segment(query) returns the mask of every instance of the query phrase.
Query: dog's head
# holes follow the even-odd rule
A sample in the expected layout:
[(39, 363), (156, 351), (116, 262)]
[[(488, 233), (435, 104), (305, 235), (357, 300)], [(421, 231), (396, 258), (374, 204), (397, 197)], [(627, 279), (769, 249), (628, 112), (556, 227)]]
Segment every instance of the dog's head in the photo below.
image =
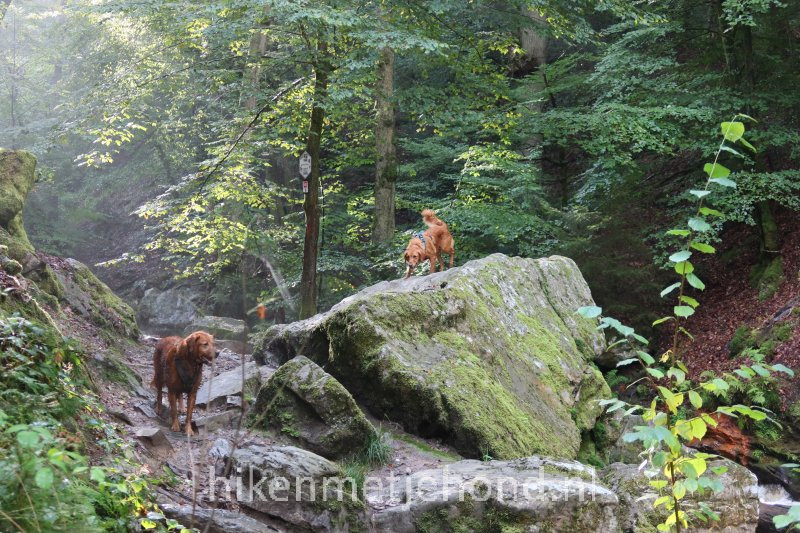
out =
[(184, 339), (189, 353), (196, 360), (202, 363), (211, 363), (216, 355), (213, 336), (203, 331), (197, 331), (192, 333)]
[(404, 260), (408, 267), (414, 268), (422, 262), (425, 258), (419, 250), (415, 249), (408, 249), (404, 254)]

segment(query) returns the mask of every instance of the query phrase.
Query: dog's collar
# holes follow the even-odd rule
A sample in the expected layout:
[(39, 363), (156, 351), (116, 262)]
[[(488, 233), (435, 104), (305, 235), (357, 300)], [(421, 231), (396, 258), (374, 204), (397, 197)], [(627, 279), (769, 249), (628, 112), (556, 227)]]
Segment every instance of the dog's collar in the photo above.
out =
[(423, 250), (426, 250), (426, 242), (424, 237), (424, 233), (422, 231), (418, 231), (413, 234), (413, 236), (417, 238), (422, 242)]

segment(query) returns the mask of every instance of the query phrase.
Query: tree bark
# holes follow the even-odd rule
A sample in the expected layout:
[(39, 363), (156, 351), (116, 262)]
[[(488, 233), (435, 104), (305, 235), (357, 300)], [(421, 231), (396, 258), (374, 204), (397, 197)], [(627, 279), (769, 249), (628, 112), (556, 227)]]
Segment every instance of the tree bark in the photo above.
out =
[(304, 242), (303, 265), (301, 280), (300, 294), (301, 298), (299, 315), (301, 319), (313, 316), (317, 311), (317, 293), (316, 289), (317, 267), (317, 261), (319, 249), (320, 209), (319, 203), (321, 138), (324, 118), (324, 110), (322, 102), (327, 92), (328, 79), (330, 67), (326, 62), (327, 46), (325, 42), (320, 40), (317, 47), (317, 59), (314, 65), (315, 77), (314, 91), (309, 133), (307, 144), (307, 150), (312, 160), (309, 184), (309, 191), (305, 198), (303, 206), (306, 218), (306, 228)]
[(394, 236), (395, 226), (395, 205), (397, 170), (396, 148), (394, 143), (395, 127), (395, 112), (393, 100), (395, 55), (393, 49), (389, 47), (385, 47), (380, 50), (376, 91), (377, 120), (375, 137), (377, 152), (374, 197), (375, 207), (372, 239), (373, 243), (383, 243), (390, 242)]

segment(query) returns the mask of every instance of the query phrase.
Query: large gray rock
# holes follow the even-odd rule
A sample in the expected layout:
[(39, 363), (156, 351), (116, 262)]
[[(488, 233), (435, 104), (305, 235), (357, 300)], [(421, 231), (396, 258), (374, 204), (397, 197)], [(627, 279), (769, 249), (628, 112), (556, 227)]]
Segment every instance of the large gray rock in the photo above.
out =
[(475, 457), (513, 458), (537, 453), (574, 459), (578, 453), (581, 431), (591, 428), (602, 411), (596, 400), (610, 396), (610, 391), (598, 369), (590, 361), (605, 349), (604, 335), (596, 330), (596, 322), (576, 315), (575, 309), (593, 303), (589, 289), (572, 259), (557, 256), (533, 260), (495, 254), (434, 275), (379, 283), (341, 301), (329, 311), (299, 322), (276, 326), (254, 338), (254, 357), (262, 362), (275, 359), (283, 362), (301, 353), (323, 366), (376, 416), (401, 423), (406, 430), (417, 435), (444, 439), (463, 455)]
[(194, 331), (200, 330), (205, 331), (211, 334), (216, 338), (225, 340), (246, 341), (246, 325), (243, 320), (227, 317), (220, 317), (207, 315), (195, 317), (189, 325), (185, 328), (184, 332), (185, 336)]
[[(759, 509), (758, 486), (756, 476), (742, 466), (725, 459), (717, 459), (709, 462), (708, 469), (721, 466), (727, 467), (728, 471), (719, 477), (723, 490), (719, 492), (707, 491), (702, 497), (690, 494), (682, 502), (685, 511), (691, 515), (691, 511), (699, 509), (699, 503), (703, 502), (720, 516), (720, 521), (706, 524), (696, 519), (690, 524), (692, 533), (722, 532), (729, 533), (754, 533), (758, 523)], [(619, 498), (618, 518), (621, 529), (624, 533), (634, 533), (655, 531), (657, 525), (663, 521), (668, 513), (662, 505), (656, 511), (652, 505), (659, 495), (649, 484), (650, 478), (635, 465), (614, 463), (601, 470), (600, 477), (603, 481)]]
[(289, 446), (259, 446), (253, 445), (234, 451), (233, 458), (237, 473), (241, 478), (242, 487), (237, 496), (237, 501), (241, 505), (302, 528), (317, 532), (327, 532), (346, 533), (350, 531), (363, 531), (365, 527), (365, 507), (358, 497), (355, 485), (346, 483), (337, 464), (306, 450)]
[(574, 461), (562, 461), (535, 456), (516, 460), (481, 462), (474, 460), (459, 461), (438, 469), (419, 471), (409, 476), (391, 480), (374, 489), (367, 487), (367, 498), (371, 507), (378, 509), (371, 517), (372, 527), (379, 533), (411, 533), (417, 531), (475, 531), (480, 526), (493, 525), (492, 531), (544, 532), (548, 531), (597, 532), (610, 533), (618, 531), (616, 512), (618, 500), (616, 495), (598, 483), (593, 468)]
[(197, 392), (196, 405), (201, 406), (226, 406), (228, 396), (241, 395), (246, 388), (250, 387), (254, 394), (260, 384), (260, 372), (255, 362), (244, 363), (244, 369), (241, 365), (231, 370), (220, 374), (211, 378), (204, 380)]
[(334, 378), (312, 361), (303, 356), (298, 356), (280, 367), (261, 388), (250, 414), (252, 425), (275, 429), (297, 440), (301, 446), (329, 458), (338, 458), (363, 449), (375, 431), (346, 389)]
[(194, 302), (197, 295), (190, 287), (176, 287), (162, 291), (156, 288), (147, 289), (137, 306), (137, 317), (143, 330), (148, 333), (161, 336), (176, 335), (181, 335), (185, 328), (191, 324), (199, 314), (198, 309)]

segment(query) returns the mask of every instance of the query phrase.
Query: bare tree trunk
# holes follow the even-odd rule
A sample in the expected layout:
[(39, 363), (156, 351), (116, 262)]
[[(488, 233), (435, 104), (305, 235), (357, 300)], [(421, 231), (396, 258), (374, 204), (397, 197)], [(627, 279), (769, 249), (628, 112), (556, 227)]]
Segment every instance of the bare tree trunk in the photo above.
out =
[(327, 45), (324, 41), (320, 40), (317, 47), (318, 55), (314, 66), (315, 74), (314, 92), (307, 149), (312, 161), (309, 188), (303, 206), (306, 218), (306, 229), (304, 241), (303, 266), (301, 280), (300, 294), (301, 298), (299, 315), (301, 319), (313, 316), (317, 311), (317, 294), (316, 290), (317, 262), (319, 247), (320, 215), (319, 197), (320, 183), (320, 164), (321, 140), (324, 117), (324, 110), (322, 102), (327, 92), (328, 80), (330, 66), (326, 63)]
[(392, 100), (394, 86), (393, 79), (395, 58), (394, 51), (389, 47), (384, 47), (380, 52), (376, 93), (377, 120), (375, 137), (377, 154), (374, 196), (375, 206), (372, 240), (376, 243), (385, 243), (392, 240), (395, 229), (395, 200), (396, 192), (395, 187), (397, 176), (397, 161), (394, 141), (395, 127), (395, 115), (394, 104)]

